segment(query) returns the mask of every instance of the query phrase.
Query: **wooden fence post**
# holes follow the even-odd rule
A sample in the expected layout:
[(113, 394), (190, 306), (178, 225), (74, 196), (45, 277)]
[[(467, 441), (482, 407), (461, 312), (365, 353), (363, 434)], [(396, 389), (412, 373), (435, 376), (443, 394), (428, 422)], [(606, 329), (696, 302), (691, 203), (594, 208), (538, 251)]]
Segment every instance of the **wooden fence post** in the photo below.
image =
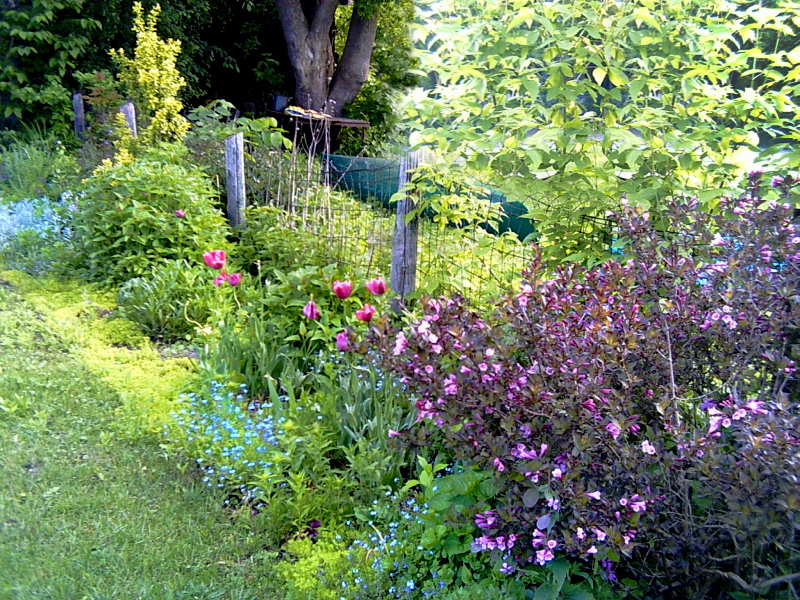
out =
[(119, 112), (122, 113), (130, 130), (133, 137), (136, 138), (138, 134), (137, 129), (135, 114), (135, 109), (134, 105), (132, 101), (128, 101), (120, 107)]
[[(393, 291), (400, 296), (399, 305), (394, 308), (399, 311), (403, 306), (406, 297), (415, 290), (416, 284), (417, 253), (418, 241), (418, 217), (416, 216), (407, 222), (407, 217), (415, 208), (413, 192), (407, 191), (402, 199), (398, 202), (392, 248), (392, 259), (390, 279), (390, 285)], [(399, 187), (401, 191), (409, 181), (412, 173), (420, 165), (420, 153), (415, 152), (401, 158), (400, 166)]]
[(84, 101), (82, 93), (77, 92), (72, 95), (74, 118), (74, 132), (78, 138), (83, 139), (86, 131), (85, 111), (84, 106)]
[(245, 225), (245, 212), (246, 198), (243, 145), (243, 133), (239, 132), (226, 139), (225, 155), (227, 200), (227, 218), (232, 227), (240, 227)]

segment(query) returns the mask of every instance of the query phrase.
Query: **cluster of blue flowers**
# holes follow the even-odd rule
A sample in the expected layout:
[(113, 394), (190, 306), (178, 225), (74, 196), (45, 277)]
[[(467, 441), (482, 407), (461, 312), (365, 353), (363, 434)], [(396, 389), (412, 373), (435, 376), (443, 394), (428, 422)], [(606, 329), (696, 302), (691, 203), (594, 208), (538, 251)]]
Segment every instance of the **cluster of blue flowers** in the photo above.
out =
[[(424, 526), (423, 516), (427, 514), (428, 506), (419, 503), (412, 497), (401, 502), (394, 520), (384, 523), (382, 518), (395, 510), (381, 505), (374, 499), (366, 524), (374, 530), (364, 537), (353, 542), (347, 559), (358, 565), (351, 569), (352, 580), (340, 582), (340, 588), (354, 599), (379, 597), (406, 598), (433, 597), (446, 590), (447, 584), (434, 569), (429, 576), (434, 585), (425, 585), (426, 581), (415, 581), (414, 574), (410, 572), (409, 557), (422, 553), (426, 560), (433, 559), (435, 552), (425, 551), (416, 538)], [(385, 492), (390, 507), (397, 500), (397, 496), (389, 492)], [(364, 573), (363, 555), (368, 558), (369, 581)], [(347, 527), (354, 526), (354, 522), (346, 521)], [(344, 595), (340, 600), (346, 600)]]
[(172, 414), (178, 426), (186, 434), (190, 449), (194, 450), (196, 463), (205, 470), (204, 483), (221, 488), (238, 486), (241, 491), (245, 491), (245, 481), (250, 481), (254, 470), (264, 471), (272, 468), (271, 456), (279, 444), (277, 428), (285, 421), (282, 417), (275, 419), (271, 413), (272, 404), (246, 404), (246, 387), (241, 385), (238, 393), (224, 390), (220, 383), (212, 381), (207, 394), (189, 394), (185, 396), (188, 406)]

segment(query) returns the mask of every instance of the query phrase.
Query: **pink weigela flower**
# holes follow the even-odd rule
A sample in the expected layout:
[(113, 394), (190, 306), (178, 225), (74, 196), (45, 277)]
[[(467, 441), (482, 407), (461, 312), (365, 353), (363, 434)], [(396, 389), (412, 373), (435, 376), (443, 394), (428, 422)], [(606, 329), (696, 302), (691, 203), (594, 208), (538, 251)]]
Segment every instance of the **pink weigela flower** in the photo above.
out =
[(604, 428), (607, 430), (614, 440), (617, 440), (621, 432), (620, 428), (616, 424), (612, 422), (607, 424)]

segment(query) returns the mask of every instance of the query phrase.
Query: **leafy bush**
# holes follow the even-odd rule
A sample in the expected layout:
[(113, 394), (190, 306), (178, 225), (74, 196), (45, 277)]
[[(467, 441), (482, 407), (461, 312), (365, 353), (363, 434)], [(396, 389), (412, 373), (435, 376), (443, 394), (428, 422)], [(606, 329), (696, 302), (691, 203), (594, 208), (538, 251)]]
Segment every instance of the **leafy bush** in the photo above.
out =
[(327, 242), (312, 235), (308, 235), (285, 226), (282, 222), (282, 209), (267, 206), (248, 207), (246, 214), (247, 227), (241, 231), (237, 246), (237, 256), (242, 264), (254, 275), (260, 274), (269, 279), (275, 271), (287, 272), (304, 267), (323, 267), (330, 263), (331, 254)]
[(277, 573), (289, 585), (290, 597), (304, 598), (329, 597), (359, 600), (393, 598), (416, 599), (434, 597), (482, 600), (486, 598), (582, 598), (587, 600), (607, 596), (607, 585), (562, 559), (543, 567), (535, 567), (507, 576), (514, 569), (506, 563), (493, 561), (489, 556), (470, 551), (475, 525), (455, 522), (453, 516), (490, 497), (496, 490), (491, 481), (492, 473), (482, 473), (469, 469), (447, 469), (449, 474), (435, 473), (444, 469), (444, 465), (432, 465), (421, 459), (420, 479), (425, 481), (423, 495), (409, 494), (406, 489), (420, 481), (410, 481), (400, 493), (387, 493), (367, 506), (356, 510), (357, 520), (345, 522), (346, 533), (335, 535), (336, 529), (321, 530), (317, 539), (301, 538), (286, 545), (290, 557), (278, 565)]
[(185, 259), (192, 264), (200, 264), (203, 251), (226, 249), (226, 227), (223, 217), (215, 210), (213, 193), (209, 181), (198, 169), (173, 163), (171, 153), (167, 147), (160, 150), (162, 156), (150, 155), (130, 164), (102, 165), (86, 183), (85, 195), (81, 200), (73, 223), (77, 247), (91, 278), (113, 283), (144, 275), (164, 260)]
[[(799, 7), (792, 3), (761, 4), (697, 0), (660, 5), (647, 1), (622, 4), (592, 0), (516, 1), (512, 11), (506, 4), (479, 0), (461, 0), (451, 3), (425, 2), (425, 18), (416, 25), (421, 72), (430, 73), (429, 84), (411, 93), (404, 122), (414, 129), (415, 142), (447, 153), (446, 164), (462, 164), (467, 173), (478, 173), (516, 199), (525, 200), (536, 219), (546, 259), (558, 261), (595, 259), (607, 255), (609, 227), (605, 217), (607, 210), (619, 210), (619, 198), (625, 192), (631, 203), (655, 211), (661, 203), (684, 191), (697, 194), (702, 205), (733, 190), (743, 150), (759, 155), (759, 136), (787, 140), (797, 137), (796, 81), (779, 43), (794, 38)], [(786, 166), (797, 164), (796, 151), (786, 147)], [(762, 159), (779, 154), (778, 146), (761, 152)]]
[[(722, 590), (728, 581), (737, 581), (745, 590), (766, 593), (786, 582), (782, 576), (798, 569), (797, 471), (800, 424), (795, 368), (800, 276), (800, 242), (790, 205), (764, 199), (758, 173), (753, 173), (740, 199), (723, 199), (714, 215), (697, 211), (696, 199), (670, 206), (663, 223), (654, 224), (647, 213), (630, 208), (615, 216), (625, 262), (611, 261), (590, 269), (570, 264), (548, 274), (540, 257), (529, 268), (521, 293), (507, 297), (492, 316), (482, 319), (457, 298), (424, 301), (424, 317), (405, 330), (383, 324), (373, 330), (387, 365), (415, 395), (422, 422), (404, 436), (411, 442), (426, 444), (433, 434), (457, 457), (493, 472), (501, 491), (491, 503), (475, 508), (474, 522), (483, 530), (476, 547), (494, 557), (509, 555), (517, 564), (548, 564), (560, 554), (616, 563), (627, 557), (622, 568), (648, 577), (652, 591), (668, 590), (679, 573), (682, 590)], [(789, 196), (795, 181), (789, 177), (772, 180), (782, 197)]]
[(161, 10), (160, 5), (155, 5), (145, 17), (141, 2), (133, 2), (134, 18), (133, 29), (136, 35), (136, 44), (133, 57), (127, 57), (123, 49), (112, 50), (111, 55), (119, 69), (119, 81), (134, 99), (137, 109), (137, 118), (142, 121), (140, 135), (143, 144), (181, 140), (189, 128), (189, 122), (180, 113), (183, 107), (177, 95), (186, 83), (176, 67), (177, 58), (181, 48), (180, 40), (161, 40), (156, 31), (156, 23)]
[(131, 279), (124, 283), (118, 293), (119, 314), (138, 324), (141, 329), (153, 339), (169, 341), (190, 337), (197, 329), (205, 326), (215, 312), (225, 314), (233, 310), (230, 286), (214, 287), (207, 267), (191, 266), (184, 258), (158, 264), (149, 275)]
[(68, 89), (67, 72), (76, 65), (76, 60), (90, 45), (89, 33), (101, 27), (99, 21), (81, 16), (82, 0), (43, 0), (38, 2), (8, 3), (0, 12), (0, 28), (4, 33), (4, 52), (0, 60), (0, 91), (4, 98), (4, 119), (11, 117), (58, 128), (59, 134), (68, 133), (71, 116), (70, 93)]

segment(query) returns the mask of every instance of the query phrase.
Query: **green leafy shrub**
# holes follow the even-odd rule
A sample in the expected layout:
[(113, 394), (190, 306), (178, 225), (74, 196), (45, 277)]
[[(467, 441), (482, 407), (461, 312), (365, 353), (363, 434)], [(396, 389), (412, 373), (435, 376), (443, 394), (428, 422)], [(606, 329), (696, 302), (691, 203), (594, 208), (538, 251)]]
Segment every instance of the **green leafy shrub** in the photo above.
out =
[[(459, 0), (454, 3), (425, 2), (425, 17), (418, 26), (420, 70), (431, 74), (428, 85), (415, 91), (407, 104), (406, 121), (414, 130), (414, 141), (445, 153), (447, 164), (462, 164), (468, 173), (480, 174), (512, 197), (526, 202), (536, 220), (546, 259), (581, 261), (606, 256), (611, 225), (605, 218), (607, 210), (617, 211), (622, 193), (634, 204), (653, 211), (677, 193), (697, 194), (702, 204), (731, 192), (743, 170), (739, 159), (744, 148), (755, 158), (760, 136), (797, 138), (796, 55), (789, 60), (777, 43), (795, 36), (798, 6), (788, 2), (762, 4), (700, 0), (662, 4), (648, 1), (624, 3), (578, 0), (544, 2), (520, 0), (512, 5), (475, 0)], [(761, 154), (761, 161), (779, 152), (776, 146)], [(787, 165), (798, 164), (791, 153)]]
[(123, 49), (112, 50), (111, 55), (119, 69), (118, 79), (125, 89), (133, 98), (137, 108), (137, 120), (141, 120), (140, 141), (144, 144), (181, 140), (189, 128), (189, 122), (180, 113), (183, 107), (177, 95), (186, 83), (175, 65), (182, 45), (178, 40), (161, 40), (156, 31), (157, 20), (161, 10), (159, 5), (155, 5), (146, 17), (141, 2), (133, 2), (134, 17), (133, 29), (136, 35), (136, 44), (133, 57), (127, 57)]
[(4, 98), (4, 119), (12, 117), (56, 128), (60, 135), (68, 133), (72, 118), (70, 93), (67, 74), (75, 65), (77, 59), (90, 45), (89, 33), (101, 26), (99, 21), (81, 16), (83, 0), (40, 0), (35, 2), (9, 3), (0, 11), (0, 29), (3, 33), (4, 51), (0, 57), (0, 93)]
[(278, 565), (277, 571), (296, 598), (332, 597), (359, 600), (392, 598), (414, 600), (433, 597), (478, 600), (493, 598), (593, 599), (611, 596), (607, 583), (563, 559), (544, 567), (529, 567), (508, 578), (509, 565), (473, 551), (471, 545), (476, 529), (473, 525), (454, 521), (453, 516), (482, 503), (496, 493), (491, 474), (468, 469), (447, 469), (447, 475), (440, 472), (446, 467), (421, 460), (420, 480), (425, 482), (421, 494), (409, 493), (407, 488), (419, 484), (418, 480), (410, 481), (401, 493), (389, 493), (356, 511), (356, 521), (346, 521), (342, 534), (332, 527), (288, 543), (286, 547), (289, 557)]
[(184, 259), (178, 259), (157, 264), (149, 275), (130, 279), (121, 286), (118, 293), (118, 306), (120, 314), (136, 323), (147, 335), (156, 340), (167, 341), (189, 338), (200, 328), (204, 327), (215, 313), (225, 314), (233, 310), (233, 289), (229, 286), (213, 287), (209, 269), (204, 266), (193, 266)]
[(301, 268), (323, 267), (330, 263), (330, 250), (326, 242), (312, 235), (308, 235), (286, 226), (283, 221), (283, 210), (270, 206), (253, 206), (247, 208), (246, 217), (247, 227), (241, 231), (237, 244), (237, 259), (254, 275), (261, 274), (269, 280), (276, 271), (288, 272)]
[(202, 264), (202, 253), (227, 248), (225, 221), (215, 208), (213, 194), (209, 181), (198, 169), (172, 163), (169, 147), (165, 147), (163, 156), (156, 158), (151, 155), (129, 164), (102, 165), (86, 183), (85, 192), (74, 219), (74, 231), (76, 246), (90, 278), (118, 284), (128, 279), (148, 274), (152, 268), (165, 260), (185, 259), (191, 264)]

